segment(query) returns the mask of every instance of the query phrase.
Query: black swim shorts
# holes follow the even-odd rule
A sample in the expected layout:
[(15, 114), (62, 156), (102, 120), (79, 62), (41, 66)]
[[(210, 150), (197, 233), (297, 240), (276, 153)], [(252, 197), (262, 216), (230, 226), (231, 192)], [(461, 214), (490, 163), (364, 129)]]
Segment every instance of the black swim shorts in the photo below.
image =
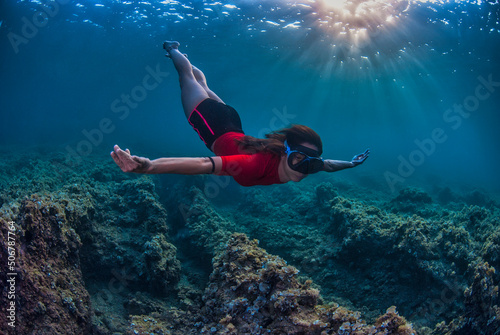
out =
[(231, 132), (236, 132), (243, 133), (240, 117), (234, 108), (210, 98), (207, 98), (198, 105), (191, 113), (188, 120), (191, 125), (198, 134), (207, 147), (211, 150), (211, 147), (217, 138), (226, 133)]

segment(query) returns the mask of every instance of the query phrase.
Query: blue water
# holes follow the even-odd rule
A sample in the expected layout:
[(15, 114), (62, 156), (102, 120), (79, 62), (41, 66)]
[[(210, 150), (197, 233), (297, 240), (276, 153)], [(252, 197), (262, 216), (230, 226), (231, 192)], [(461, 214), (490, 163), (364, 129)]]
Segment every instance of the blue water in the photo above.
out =
[(291, 123), (305, 124), (316, 130), (324, 140), (324, 157), (347, 160), (369, 147), (373, 152), (367, 163), (345, 176), (371, 182), (390, 193), (403, 186), (445, 184), (457, 187), (479, 188), (495, 194), (500, 191), (499, 167), (500, 75), (500, 4), (496, 1), (299, 1), (295, 2), (279, 1), (196, 1), (192, 2), (162, 1), (59, 1), (3, 1), (0, 5), (0, 143), (3, 147), (58, 145), (64, 153), (78, 152), (81, 159), (91, 155), (108, 155), (115, 142), (143, 156), (196, 156), (210, 154), (185, 120), (180, 103), (178, 81), (171, 61), (165, 58), (161, 46), (163, 39), (178, 40), (191, 61), (205, 72), (210, 87), (226, 102), (239, 110), (246, 134), (258, 136)]

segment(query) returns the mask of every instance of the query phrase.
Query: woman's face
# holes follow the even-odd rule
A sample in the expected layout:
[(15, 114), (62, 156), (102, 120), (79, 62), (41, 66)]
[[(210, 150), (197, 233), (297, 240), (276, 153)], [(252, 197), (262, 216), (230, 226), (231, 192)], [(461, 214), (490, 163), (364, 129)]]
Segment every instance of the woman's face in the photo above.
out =
[[(287, 156), (285, 155), (282, 159), (282, 163), (284, 167), (285, 172), (290, 179), (291, 180), (295, 182), (298, 182), (308, 176), (308, 174), (301, 173), (297, 171), (291, 169), (287, 162)], [(293, 158), (292, 164), (296, 164), (306, 158), (306, 156), (301, 154), (295, 154)], [(318, 151), (318, 147), (308, 142), (304, 142), (302, 143), (298, 143), (301, 145), (317, 151)]]

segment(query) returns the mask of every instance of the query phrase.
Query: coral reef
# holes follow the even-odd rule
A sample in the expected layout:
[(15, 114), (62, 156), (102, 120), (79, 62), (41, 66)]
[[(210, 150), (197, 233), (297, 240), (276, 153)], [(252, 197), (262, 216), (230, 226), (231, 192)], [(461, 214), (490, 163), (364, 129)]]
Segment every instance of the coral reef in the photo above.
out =
[[(493, 251), (498, 249), (494, 233), (499, 225), (496, 210), (463, 204), (459, 211), (440, 208), (430, 201), (431, 197), (421, 190), (404, 191), (397, 196), (397, 200), (368, 204), (366, 200), (344, 197), (329, 183), (322, 183), (314, 187), (315, 192), (286, 192), (287, 203), (298, 204), (283, 211), (270, 211), (265, 215), (257, 215), (255, 210), (242, 208), (234, 220), (245, 226), (239, 230), (259, 239), (266, 250), (279, 255), (296, 266), (322, 287), (322, 293), (327, 300), (334, 300), (352, 308), (364, 308), (364, 313), (367, 318), (374, 321), (381, 308), (387, 308), (394, 304), (419, 327), (433, 328), (434, 324), (442, 320), (450, 321), (460, 313), (462, 292), (471, 280), (468, 268), (481, 257), (498, 259)], [(252, 197), (258, 197), (257, 201), (271, 207), (285, 209), (283, 197), (271, 192), (251, 191), (244, 203), (253, 203)], [(405, 206), (399, 212), (394, 203), (413, 201), (421, 205), (415, 211), (426, 214), (425, 218), (408, 211)], [(305, 213), (300, 207), (309, 207)]]
[(134, 275), (127, 277), (128, 284), (164, 295), (172, 289), (179, 279), (180, 273), (180, 264), (176, 257), (176, 248), (165, 239), (168, 233), (167, 220), (167, 212), (157, 200), (154, 191), (154, 185), (149, 178), (139, 178), (108, 186), (89, 190), (96, 200), (95, 213), (82, 225), (77, 230), (85, 244), (84, 251), (91, 262), (82, 264), (84, 269), (88, 267), (98, 271), (100, 280), (109, 281), (113, 276), (112, 269), (121, 269)]
[[(337, 334), (500, 334), (498, 292), (500, 257), (500, 218), (498, 205), (486, 193), (437, 188), (432, 191), (414, 188), (403, 189), (395, 197), (348, 182), (312, 178), (301, 183), (245, 189), (219, 183), (218, 195), (204, 193), (214, 177), (146, 177), (121, 173), (110, 160), (92, 156), (76, 165), (66, 164), (64, 155), (41, 150), (38, 154), (19, 152), (2, 158), (0, 165), (6, 172), (0, 177), (0, 229), (2, 250), (0, 280), (2, 305), (9, 303), (7, 274), (9, 221), (16, 226), (16, 311), (18, 330), (26, 333), (77, 334)], [(0, 313), (2, 325), (7, 323), (7, 314)]]
[[(54, 221), (65, 231), (70, 231), (78, 241), (77, 253), (80, 258), (73, 263), (78, 265), (77, 269), (68, 266), (62, 273), (68, 273), (68, 278), (60, 277), (59, 282), (71, 287), (70, 282), (81, 282), (81, 288), (86, 295), (85, 306), (89, 314), (86, 321), (96, 335), (126, 330), (129, 313), (123, 306), (130, 306), (129, 301), (137, 289), (157, 296), (167, 298), (176, 292), (176, 286), (180, 279), (181, 268), (176, 253), (176, 248), (168, 240), (167, 212), (159, 202), (152, 179), (145, 177), (127, 177), (114, 170), (114, 165), (108, 161), (97, 164), (89, 161), (75, 167), (64, 164), (63, 157), (56, 154), (47, 160), (19, 157), (20, 161), (29, 160), (26, 164), (16, 172), (11, 170), (11, 179), (4, 179), (2, 187), (7, 190), (3, 197), (2, 216), (9, 217), (15, 222), (24, 222), (20, 212), (24, 206), (20, 196), (23, 192), (30, 194), (41, 211), (55, 215)], [(54, 249), (54, 254), (43, 257), (29, 249), (28, 255), (44, 266), (53, 267), (52, 262), (73, 249), (64, 250), (64, 235), (55, 235), (45, 239), (52, 244), (61, 241), (60, 250)], [(31, 285), (33, 290), (43, 292), (47, 289), (51, 290), (52, 282), (21, 280), (26, 285)], [(29, 236), (43, 232), (50, 233), (53, 229), (44, 229), (42, 225), (32, 224)], [(62, 301), (81, 301), (82, 299), (66, 294), (68, 298)], [(9, 163), (13, 166), (22, 166), (13, 159)], [(53, 334), (66, 333), (54, 329)], [(72, 274), (80, 279), (70, 279)], [(45, 270), (52, 273), (61, 270)], [(39, 184), (31, 181), (40, 180)]]
[[(203, 330), (208, 331), (220, 323), (224, 332), (251, 333), (256, 334), (263, 333), (265, 329), (290, 334), (304, 331), (312, 327), (315, 320), (307, 322), (308, 317), (313, 311), (319, 297), (319, 291), (310, 287), (310, 282), (301, 285), (295, 277), (298, 272), (295, 268), (287, 265), (281, 258), (268, 254), (262, 249), (257, 247), (257, 241), (249, 241), (244, 234), (235, 234), (229, 241), (225, 251), (219, 254), (214, 258), (213, 271), (203, 299), (205, 303), (203, 313), (212, 322), (205, 326)], [(321, 327), (320, 322), (316, 322), (317, 330)], [(298, 311), (303, 314), (297, 316)]]
[(388, 334), (414, 334), (412, 327), (402, 318), (398, 316), (394, 308), (378, 319), (375, 326), (367, 326), (361, 319), (359, 313), (354, 313), (337, 306), (318, 306), (319, 291), (311, 286), (312, 281), (308, 280), (303, 283), (297, 280), (298, 269), (288, 265), (282, 258), (267, 253), (264, 249), (258, 247), (256, 240), (250, 240), (243, 234), (234, 234), (227, 244), (226, 249), (214, 258), (214, 270), (212, 274), (203, 299), (205, 303), (202, 313), (209, 323), (202, 328), (200, 332), (216, 332), (222, 334), (346, 334), (374, 334), (384, 331)]
[[(318, 305), (320, 298), (319, 291), (312, 287), (312, 281), (300, 282), (297, 278), (298, 269), (288, 265), (282, 258), (267, 253), (264, 249), (259, 248), (257, 240), (249, 240), (245, 234), (234, 233), (224, 248), (217, 253), (213, 261), (214, 268), (203, 297), (204, 305), (197, 313), (197, 320), (191, 313), (187, 314), (177, 310), (171, 310), (163, 315), (158, 314), (135, 316), (131, 319), (129, 334), (178, 334), (182, 333), (197, 334), (308, 334), (394, 334), (407, 335), (416, 334), (413, 328), (403, 317), (399, 316), (394, 307), (389, 308), (385, 314), (379, 317), (374, 325), (367, 325), (358, 314), (336, 305)], [(192, 328), (171, 323), (176, 319), (172, 314), (194, 322)]]
[[(314, 192), (293, 197), (288, 202), (301, 204), (295, 208), (288, 208), (287, 212), (276, 211), (265, 219), (261, 216), (250, 221), (244, 218), (250, 214), (241, 207), (242, 215), (237, 217), (236, 221), (246, 224), (251, 236), (257, 237), (266, 249), (281, 256), (299, 268), (321, 286), (323, 295), (329, 300), (336, 300), (349, 307), (364, 306), (370, 309), (369, 317), (374, 320), (377, 314), (395, 304), (407, 315), (414, 313), (416, 306), (423, 305), (428, 297), (433, 293), (437, 295), (446, 285), (443, 279), (446, 275), (444, 269), (440, 280), (431, 268), (432, 262), (436, 263), (439, 256), (434, 249), (434, 242), (426, 234), (438, 235), (438, 229), (419, 217), (401, 217), (387, 213), (374, 205), (368, 206), (361, 202), (339, 196), (337, 191), (327, 182), (316, 186)], [(260, 197), (267, 198), (269, 203), (277, 205), (271, 198), (261, 193)], [(376, 288), (387, 286), (389, 282), (392, 290), (379, 290)], [(302, 213), (299, 210), (301, 206), (307, 206), (309, 210)], [(428, 290), (435, 285), (435, 291)], [(286, 224), (276, 224), (285, 220)]]

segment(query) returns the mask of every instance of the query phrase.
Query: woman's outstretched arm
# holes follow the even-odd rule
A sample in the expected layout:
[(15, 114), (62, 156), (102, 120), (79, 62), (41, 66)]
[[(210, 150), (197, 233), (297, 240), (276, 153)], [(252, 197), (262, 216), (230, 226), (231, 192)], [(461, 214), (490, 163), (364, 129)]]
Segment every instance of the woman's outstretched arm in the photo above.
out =
[(351, 162), (347, 161), (333, 160), (325, 159), (324, 162), (324, 171), (329, 172), (334, 172), (354, 167), (354, 166)]
[(334, 172), (349, 168), (352, 168), (361, 164), (367, 159), (370, 153), (370, 149), (367, 149), (364, 153), (354, 156), (352, 160), (350, 162), (348, 161), (331, 160), (325, 159), (324, 162), (324, 171), (329, 172)]
[(123, 150), (116, 144), (111, 155), (116, 164), (120, 167), (123, 172), (151, 174), (180, 174), (191, 175), (216, 173), (220, 172), (222, 165), (222, 161), (220, 157), (212, 157), (214, 164), (212, 162), (209, 157), (198, 158), (182, 157), (160, 158), (152, 161), (147, 158), (135, 156), (131, 156), (129, 149)]

